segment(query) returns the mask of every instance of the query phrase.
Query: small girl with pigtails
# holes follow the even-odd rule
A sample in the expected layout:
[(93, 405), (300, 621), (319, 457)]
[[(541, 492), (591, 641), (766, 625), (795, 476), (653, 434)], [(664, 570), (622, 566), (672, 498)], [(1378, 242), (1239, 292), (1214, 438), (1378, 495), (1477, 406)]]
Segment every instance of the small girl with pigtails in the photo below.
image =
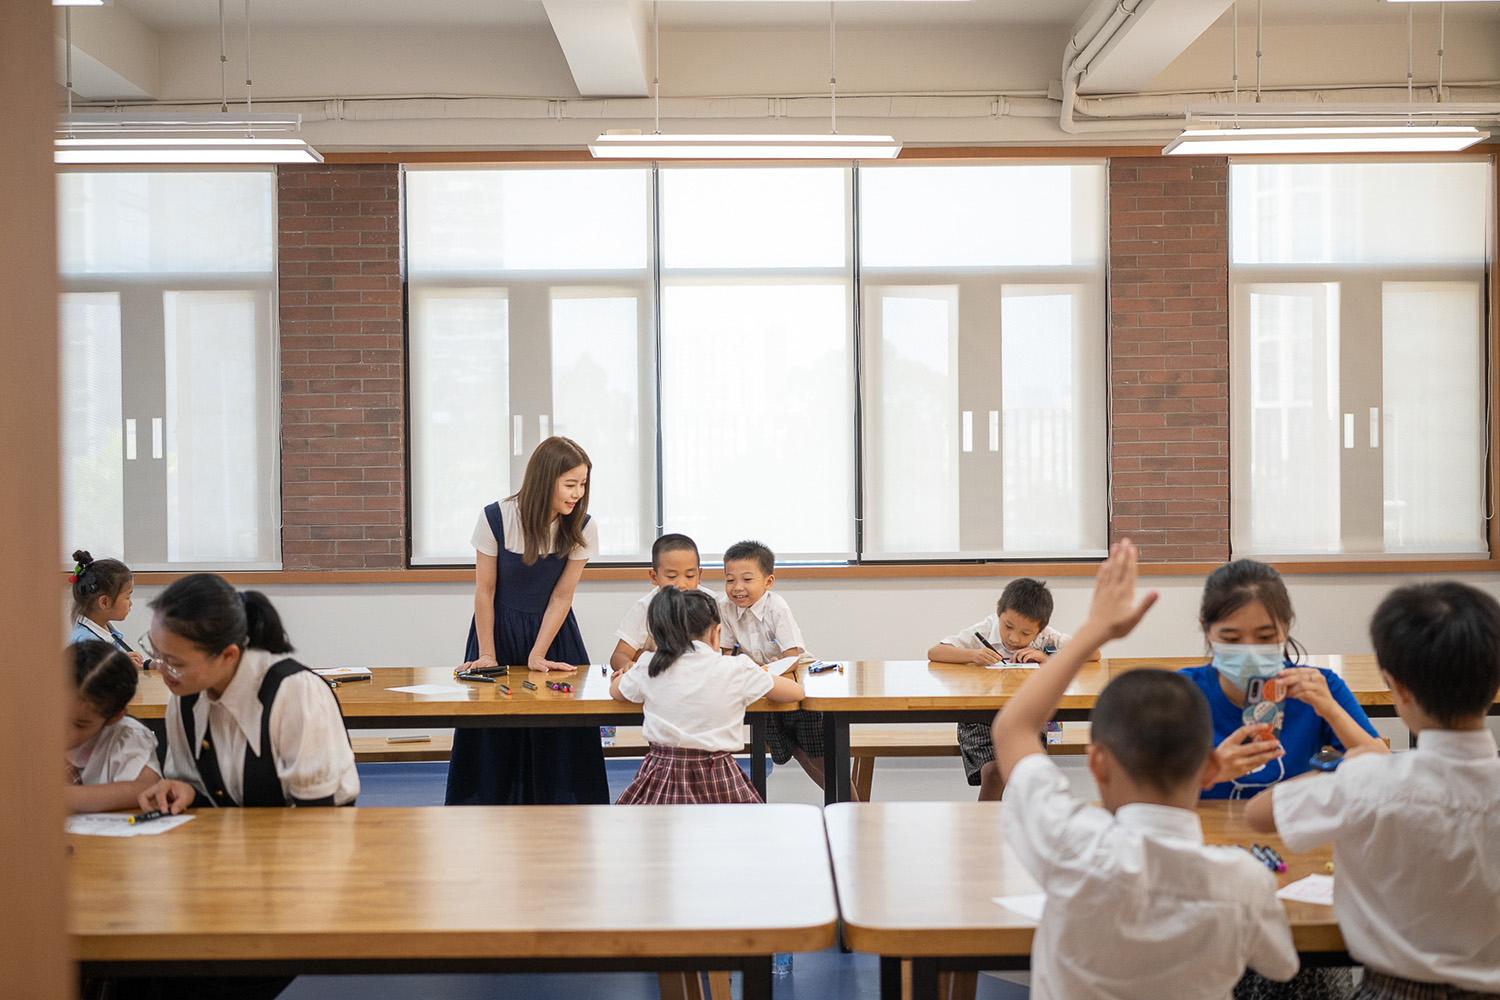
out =
[(93, 640), (106, 642), (127, 655), (136, 668), (150, 669), (150, 660), (129, 646), (122, 635), (111, 623), (125, 620), (132, 610), (133, 574), (123, 562), (109, 558), (96, 560), (85, 550), (74, 551), (75, 567), (69, 577), (75, 626), (68, 640), (69, 644)]

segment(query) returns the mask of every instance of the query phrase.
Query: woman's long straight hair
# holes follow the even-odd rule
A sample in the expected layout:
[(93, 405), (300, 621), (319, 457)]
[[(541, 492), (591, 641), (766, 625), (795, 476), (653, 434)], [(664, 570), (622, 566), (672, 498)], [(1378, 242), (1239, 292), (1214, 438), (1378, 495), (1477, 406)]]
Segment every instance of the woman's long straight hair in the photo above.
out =
[(558, 480), (569, 471), (580, 466), (591, 472), (592, 464), (586, 452), (575, 442), (565, 437), (553, 436), (541, 442), (529, 459), (521, 487), (510, 499), (516, 499), (523, 533), (523, 563), (533, 565), (540, 556), (557, 554), (565, 556), (585, 544), (584, 533), (591, 483), (586, 482), (583, 495), (571, 513), (557, 516), (557, 528), (554, 538), (552, 501)]

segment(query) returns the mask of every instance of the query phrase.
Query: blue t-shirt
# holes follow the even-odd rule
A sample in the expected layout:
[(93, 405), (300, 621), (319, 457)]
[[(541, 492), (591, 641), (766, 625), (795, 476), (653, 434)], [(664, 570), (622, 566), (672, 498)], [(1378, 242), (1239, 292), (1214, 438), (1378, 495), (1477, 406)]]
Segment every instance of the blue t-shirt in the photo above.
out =
[[(1201, 798), (1246, 798), (1279, 781), (1297, 776), (1310, 769), (1309, 759), (1325, 745), (1345, 749), (1329, 725), (1309, 704), (1288, 697), (1284, 703), (1283, 724), (1279, 739), (1286, 754), (1258, 770), (1231, 781), (1221, 782), (1202, 792)], [(1210, 664), (1178, 671), (1195, 683), (1207, 698), (1212, 714), (1215, 747), (1243, 724), (1242, 709), (1228, 699), (1220, 686), (1218, 672)], [(1365, 713), (1341, 678), (1329, 670), (1319, 667), (1334, 698), (1362, 728), (1372, 735), (1378, 735)], [(1286, 667), (1297, 666), (1287, 661)]]

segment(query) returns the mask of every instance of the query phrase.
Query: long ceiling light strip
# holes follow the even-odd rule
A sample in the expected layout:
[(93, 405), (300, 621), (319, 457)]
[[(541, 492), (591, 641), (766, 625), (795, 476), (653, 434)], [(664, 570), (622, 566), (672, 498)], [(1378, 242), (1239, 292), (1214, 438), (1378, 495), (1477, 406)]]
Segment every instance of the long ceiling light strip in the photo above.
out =
[(1467, 126), (1415, 126), (1400, 128), (1333, 126), (1334, 127), (1207, 129), (1187, 130), (1163, 149), (1165, 155), (1268, 155), (1310, 153), (1448, 152), (1460, 150), (1488, 138), (1489, 133)]

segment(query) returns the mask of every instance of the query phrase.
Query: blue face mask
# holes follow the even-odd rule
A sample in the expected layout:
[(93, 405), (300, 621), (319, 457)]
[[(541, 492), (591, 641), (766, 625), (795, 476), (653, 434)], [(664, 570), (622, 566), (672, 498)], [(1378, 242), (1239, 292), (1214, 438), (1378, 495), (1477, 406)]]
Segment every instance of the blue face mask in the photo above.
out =
[(1213, 654), (1212, 665), (1224, 679), (1237, 688), (1245, 691), (1253, 678), (1276, 676), (1284, 667), (1283, 648), (1276, 644), (1235, 644), (1211, 643)]

